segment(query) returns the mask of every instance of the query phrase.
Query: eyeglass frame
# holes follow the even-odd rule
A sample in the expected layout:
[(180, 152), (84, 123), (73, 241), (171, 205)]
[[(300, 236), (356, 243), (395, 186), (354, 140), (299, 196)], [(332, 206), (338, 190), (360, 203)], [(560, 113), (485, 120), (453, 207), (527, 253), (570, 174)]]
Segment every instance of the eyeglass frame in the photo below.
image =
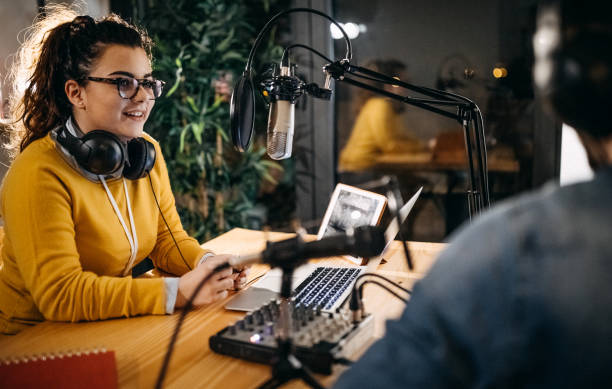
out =
[[(120, 77), (112, 78), (96, 77), (88, 76), (83, 79), (86, 80), (116, 85), (119, 96), (123, 99), (131, 99), (135, 97), (138, 93), (140, 87), (148, 88), (147, 86), (141, 85), (145, 82), (149, 82), (153, 83), (153, 87), (149, 88), (153, 92), (153, 98), (149, 100), (155, 100), (160, 97), (163, 93), (163, 89), (166, 83), (162, 80), (154, 79), (153, 80), (147, 79), (139, 79), (132, 77)], [(126, 80), (128, 79), (136, 80), (137, 84), (135, 91), (133, 95), (129, 97), (123, 97), (120, 87), (120, 80)], [(155, 85), (156, 81), (161, 83), (161, 87), (159, 96), (155, 96)]]

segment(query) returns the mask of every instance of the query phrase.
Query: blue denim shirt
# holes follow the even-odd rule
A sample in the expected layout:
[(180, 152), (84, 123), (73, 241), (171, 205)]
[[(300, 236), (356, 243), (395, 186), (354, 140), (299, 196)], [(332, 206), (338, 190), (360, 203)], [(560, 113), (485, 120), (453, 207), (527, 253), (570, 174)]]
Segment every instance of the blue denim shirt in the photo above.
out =
[(372, 346), (360, 360), (339, 379), (336, 388), (484, 388), (539, 387), (562, 388), (612, 387), (612, 167), (599, 172), (592, 181), (561, 188), (551, 186), (496, 207), (459, 232), (425, 278), (415, 286), (413, 295), (400, 319), (388, 322), (386, 336)]

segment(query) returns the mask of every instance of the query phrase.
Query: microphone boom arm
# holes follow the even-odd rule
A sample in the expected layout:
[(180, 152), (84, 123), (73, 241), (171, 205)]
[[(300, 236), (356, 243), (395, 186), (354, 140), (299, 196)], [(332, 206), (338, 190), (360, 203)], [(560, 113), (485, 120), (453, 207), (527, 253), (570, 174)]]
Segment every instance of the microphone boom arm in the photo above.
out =
[[(386, 75), (361, 67), (352, 65), (346, 60), (341, 60), (325, 65), (323, 69), (328, 78), (327, 87), (331, 78), (376, 93), (457, 121), (463, 126), (470, 185), (467, 192), (468, 202), (468, 208), (470, 219), (481, 212), (485, 207), (489, 207), (490, 203), (486, 146), (484, 139), (484, 126), (480, 110), (476, 104), (468, 98), (452, 93), (429, 88), (412, 85)], [(395, 94), (346, 76), (350, 75), (364, 78), (404, 88), (421, 94), (430, 97), (430, 99), (418, 98)], [(439, 107), (455, 107), (457, 112), (450, 112)]]

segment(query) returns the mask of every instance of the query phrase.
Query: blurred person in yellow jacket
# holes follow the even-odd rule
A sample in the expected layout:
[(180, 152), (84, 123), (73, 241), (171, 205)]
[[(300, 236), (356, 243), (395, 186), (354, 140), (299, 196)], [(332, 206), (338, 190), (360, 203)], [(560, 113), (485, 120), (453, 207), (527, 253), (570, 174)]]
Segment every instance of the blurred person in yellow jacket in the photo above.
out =
[[(377, 156), (390, 153), (410, 153), (423, 150), (423, 145), (405, 126), (402, 121), (401, 114), (405, 109), (405, 105), (401, 102), (377, 95), (370, 91), (363, 89), (359, 89), (356, 102), (359, 112), (348, 141), (340, 153), (338, 168), (339, 172), (359, 172), (368, 170), (375, 165)], [(383, 74), (401, 79), (406, 68), (402, 62), (392, 59), (388, 60), (374, 60), (367, 63), (364, 67)], [(374, 86), (392, 93), (398, 93), (398, 88), (393, 86), (375, 82), (369, 82)]]
[[(15, 92), (12, 107), (13, 123), (11, 144), (18, 152), (1, 187), (0, 207), (5, 233), (2, 246), (0, 270), (0, 333), (13, 334), (42, 320), (77, 322), (149, 314), (169, 314), (185, 304), (199, 282), (229, 256), (208, 252), (184, 231), (177, 212), (165, 162), (158, 143), (142, 130), (156, 99), (161, 96), (164, 83), (152, 77), (151, 41), (144, 31), (113, 15), (97, 20), (77, 14), (63, 5), (47, 9), (47, 15), (33, 26), (19, 53), (14, 69)], [(228, 269), (211, 278), (194, 299), (195, 306), (205, 305), (225, 297), (228, 289), (240, 286), (246, 279), (247, 269)], [(148, 257), (158, 269), (181, 277), (132, 278), (132, 268)]]

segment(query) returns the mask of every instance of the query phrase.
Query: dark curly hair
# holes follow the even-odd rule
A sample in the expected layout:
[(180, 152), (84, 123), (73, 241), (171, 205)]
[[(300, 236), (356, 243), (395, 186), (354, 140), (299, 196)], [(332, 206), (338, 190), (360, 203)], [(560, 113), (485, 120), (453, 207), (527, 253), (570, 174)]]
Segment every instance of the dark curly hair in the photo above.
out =
[(74, 80), (85, 86), (87, 76), (94, 61), (101, 56), (108, 45), (115, 44), (143, 48), (151, 61), (152, 42), (144, 30), (128, 23), (114, 13), (96, 21), (89, 16), (76, 16), (75, 12), (64, 6), (56, 6), (46, 9), (45, 16), (32, 26), (17, 56), (17, 61), (13, 70), (13, 90), (11, 107), (12, 127), (8, 148), (14, 156), (17, 146), (21, 152), (34, 140), (44, 137), (48, 132), (64, 122), (72, 113), (72, 106), (67, 97), (64, 87), (67, 80)]

